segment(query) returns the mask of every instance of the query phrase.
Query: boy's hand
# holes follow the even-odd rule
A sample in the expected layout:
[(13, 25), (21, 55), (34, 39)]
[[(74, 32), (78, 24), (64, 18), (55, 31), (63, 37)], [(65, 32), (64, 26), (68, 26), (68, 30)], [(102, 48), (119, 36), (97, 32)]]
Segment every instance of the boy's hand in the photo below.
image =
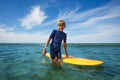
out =
[(46, 48), (44, 48), (42, 54), (45, 55), (46, 53)]

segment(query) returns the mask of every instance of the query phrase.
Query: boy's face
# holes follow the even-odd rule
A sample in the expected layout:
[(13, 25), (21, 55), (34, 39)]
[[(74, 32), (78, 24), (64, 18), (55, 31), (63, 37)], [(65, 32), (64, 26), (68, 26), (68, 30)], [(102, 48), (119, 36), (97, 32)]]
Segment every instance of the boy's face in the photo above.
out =
[(61, 31), (63, 31), (65, 27), (64, 25), (58, 25), (58, 29)]

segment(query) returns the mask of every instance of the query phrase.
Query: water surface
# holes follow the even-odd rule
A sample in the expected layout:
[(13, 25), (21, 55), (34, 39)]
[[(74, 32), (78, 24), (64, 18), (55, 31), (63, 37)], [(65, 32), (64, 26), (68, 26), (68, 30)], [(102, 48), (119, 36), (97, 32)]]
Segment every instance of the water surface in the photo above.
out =
[[(120, 44), (84, 44), (72, 43), (68, 44), (68, 49), (69, 55), (82, 58), (94, 59), (99, 60), (103, 60), (104, 62), (104, 64), (100, 66), (94, 67), (76, 66), (71, 65), (63, 63), (63, 68), (61, 68), (58, 66), (57, 66), (53, 68), (51, 65), (50, 59), (47, 58), (41, 55), (42, 50), (44, 46), (44, 44), (22, 44), (11, 44), (3, 43), (5, 44), (0, 44), (0, 80), (120, 80), (120, 55)], [(62, 47), (62, 51), (64, 54), (64, 51)], [(49, 52), (49, 47), (47, 51)]]

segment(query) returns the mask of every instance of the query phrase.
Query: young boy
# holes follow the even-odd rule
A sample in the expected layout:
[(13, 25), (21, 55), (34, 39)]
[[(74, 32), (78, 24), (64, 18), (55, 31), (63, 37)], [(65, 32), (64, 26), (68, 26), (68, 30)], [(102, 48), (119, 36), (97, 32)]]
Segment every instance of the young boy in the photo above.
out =
[(65, 27), (65, 23), (63, 20), (59, 20), (61, 21), (58, 21), (57, 27), (58, 25), (58, 30), (53, 30), (47, 41), (45, 45), (45, 49), (44, 47), (42, 54), (43, 53), (44, 56), (46, 53), (46, 49), (50, 41), (52, 40), (51, 44), (50, 45), (50, 54), (53, 67), (56, 62), (56, 59), (55, 58), (57, 57), (58, 64), (61, 66), (62, 59), (61, 50), (61, 44), (63, 40), (64, 44), (64, 48), (66, 55), (66, 57), (68, 57), (67, 46), (66, 39), (67, 41), (67, 34), (63, 32), (63, 31)]

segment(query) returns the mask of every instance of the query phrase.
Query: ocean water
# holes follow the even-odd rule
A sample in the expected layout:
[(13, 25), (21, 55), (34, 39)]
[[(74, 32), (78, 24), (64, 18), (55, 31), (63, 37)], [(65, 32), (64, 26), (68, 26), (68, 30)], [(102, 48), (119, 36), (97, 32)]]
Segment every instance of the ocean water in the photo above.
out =
[[(120, 80), (120, 45), (119, 43), (113, 44), (89, 44), (73, 43), (69, 43), (68, 46), (68, 51), (69, 55), (82, 58), (94, 59), (99, 60), (103, 60), (104, 62), (104, 64), (100, 66), (91, 67), (85, 66), (76, 66), (63, 63), (63, 67), (61, 68), (58, 66), (53, 67), (52, 68), (50, 59), (46, 58), (46, 57), (41, 55), (42, 50), (44, 46), (44, 44), (43, 43), (37, 44), (19, 44), (13, 43), (15, 44), (11, 44), (3, 43), (5, 44), (0, 44), (0, 80)], [(63, 47), (62, 49), (62, 53), (64, 53)], [(47, 50), (49, 53), (49, 48)]]

